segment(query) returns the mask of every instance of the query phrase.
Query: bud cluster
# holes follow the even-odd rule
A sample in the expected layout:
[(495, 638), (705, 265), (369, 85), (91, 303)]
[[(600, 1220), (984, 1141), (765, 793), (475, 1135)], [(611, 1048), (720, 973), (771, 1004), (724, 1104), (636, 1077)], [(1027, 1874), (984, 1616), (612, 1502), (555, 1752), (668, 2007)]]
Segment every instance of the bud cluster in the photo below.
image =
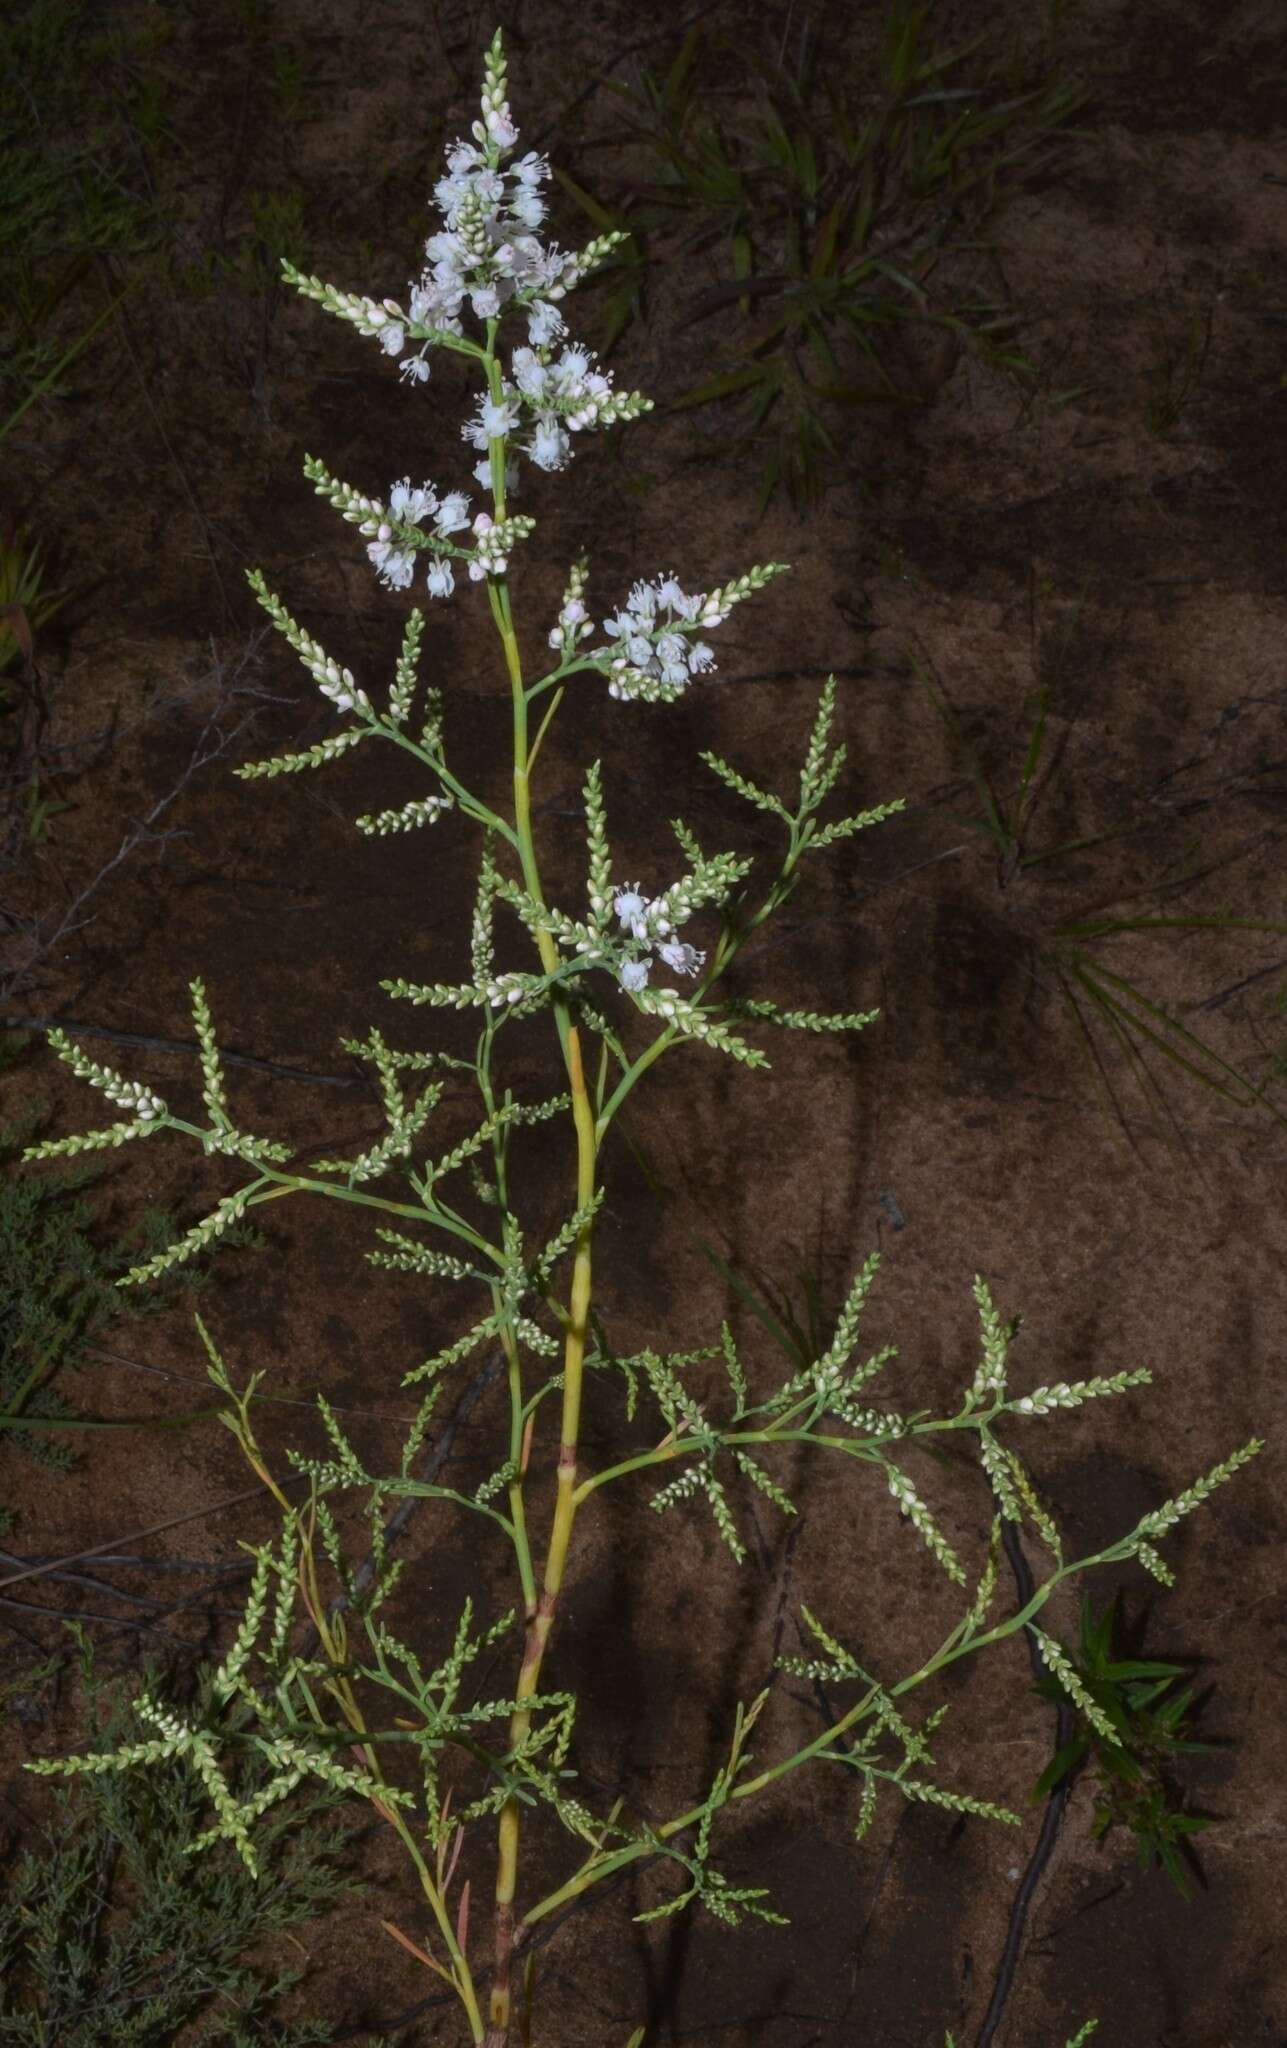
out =
[(167, 1104), (144, 1084), (127, 1079), (112, 1068), (91, 1060), (72, 1044), (61, 1029), (55, 1028), (48, 1033), (48, 1044), (77, 1077), (99, 1090), (108, 1100), (142, 1122), (150, 1122), (167, 1114)]
[(588, 567), (587, 559), (583, 558), (572, 565), (556, 625), (549, 631), (548, 644), (566, 661), (572, 658), (579, 643), (593, 635), (594, 627), (584, 600)]

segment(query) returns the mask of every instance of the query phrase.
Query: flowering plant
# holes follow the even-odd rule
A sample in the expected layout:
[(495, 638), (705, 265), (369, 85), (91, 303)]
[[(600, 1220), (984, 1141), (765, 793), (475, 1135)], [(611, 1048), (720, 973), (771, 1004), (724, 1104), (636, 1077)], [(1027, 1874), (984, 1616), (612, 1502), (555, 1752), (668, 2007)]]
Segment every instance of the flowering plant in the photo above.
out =
[[(258, 1822), (308, 1777), (369, 1802), (406, 1850), (433, 1929), (417, 1941), (384, 1923), (458, 1997), (471, 2041), (498, 2048), (512, 2040), (514, 1971), (549, 1918), (614, 1874), (661, 1861), (678, 1880), (636, 1918), (657, 1919), (696, 1901), (722, 1922), (780, 1919), (763, 1885), (734, 1881), (714, 1861), (723, 1816), (776, 1780), (812, 1763), (855, 1779), (859, 1837), (884, 1792), (1017, 1826), (1013, 1812), (934, 1776), (929, 1740), (945, 1709), (913, 1725), (909, 1697), (945, 1668), (1024, 1629), (1093, 1728), (1099, 1711), (1066, 1652), (1036, 1619), (1062, 1584), (1096, 1564), (1134, 1558), (1165, 1582), (1160, 1540), (1259, 1448), (1254, 1440), (1096, 1554), (1072, 1561), (1012, 1439), (1016, 1425), (1147, 1383), (1142, 1368), (1010, 1391), (1014, 1332), (977, 1278), (980, 1348), (951, 1414), (872, 1405), (872, 1383), (895, 1354), (859, 1348), (877, 1257), (861, 1264), (825, 1349), (768, 1387), (726, 1324), (711, 1344), (617, 1356), (592, 1305), (594, 1226), (604, 1198), (600, 1159), (620, 1109), (661, 1056), (689, 1040), (751, 1068), (768, 1063), (749, 1033), (761, 1027), (831, 1033), (863, 1029), (876, 1013), (827, 1014), (724, 993), (725, 970), (797, 887), (812, 857), (889, 816), (898, 803), (825, 817), (846, 753), (832, 742), (835, 680), (824, 687), (795, 790), (785, 797), (708, 753), (709, 770), (782, 831), (782, 855), (766, 881), (736, 852), (707, 853), (679, 820), (677, 879), (627, 880), (610, 856), (603, 764), (585, 770), (586, 901), (562, 908), (547, 894), (532, 819), (533, 768), (574, 677), (595, 678), (624, 705), (672, 703), (715, 667), (707, 635), (782, 570), (764, 563), (704, 592), (687, 593), (670, 572), (640, 581), (598, 627), (588, 606), (588, 563), (574, 563), (548, 641), (553, 665), (529, 682), (512, 613), (511, 568), (535, 521), (509, 509), (524, 459), (544, 472), (566, 468), (581, 433), (643, 414), (650, 401), (616, 390), (588, 352), (567, 341), (562, 302), (619, 239), (609, 234), (573, 255), (541, 242), (548, 164), (534, 152), (518, 158), (499, 31), (487, 54), (480, 115), (434, 191), (444, 225), (426, 241), (426, 267), (403, 302), (344, 292), (283, 265), (298, 291), (370, 337), (420, 391), (438, 349), (463, 354), (482, 376), (482, 397), (463, 430), (487, 504), (475, 512), (467, 491), (403, 477), (375, 498), (308, 458), (304, 473), (360, 535), (383, 583), (448, 598), (459, 566), (484, 590), (512, 693), (512, 807), (496, 810), (449, 765), (442, 699), (429, 689), (414, 719), (424, 615), (412, 610), (384, 706), (288, 612), (257, 571), (251, 588), (342, 722), (317, 744), (242, 767), (247, 780), (315, 770), (373, 739), (399, 747), (427, 773), (428, 794), (356, 821), (371, 836), (425, 829), (454, 811), (483, 830), (466, 977), (456, 983), (382, 982), (399, 1002), (477, 1013), (474, 1057), (391, 1045), (379, 1027), (347, 1045), (376, 1075), (387, 1128), (365, 1151), (307, 1162), (284, 1140), (247, 1131), (233, 1118), (204, 984), (191, 984), (205, 1117), (187, 1113), (50, 1034), (56, 1052), (122, 1114), (106, 1127), (32, 1148), (38, 1158), (178, 1133), (243, 1169), (240, 1184), (185, 1235), (126, 1276), (137, 1285), (194, 1256), (252, 1208), (288, 1193), (312, 1193), (372, 1214), (371, 1266), (482, 1297), (463, 1331), (403, 1375), (422, 1394), (396, 1470), (369, 1470), (320, 1394), (329, 1456), (286, 1453), (307, 1498), (293, 1505), (255, 1436), (256, 1372), (240, 1387), (205, 1324), (198, 1324), (227, 1425), (283, 1515), (280, 1541), (253, 1548), (254, 1572), (243, 1620), (194, 1717), (145, 1694), (135, 1704), (152, 1733), (109, 1752), (38, 1761), (39, 1771), (120, 1771), (182, 1756), (208, 1795), (212, 1818), (191, 1853), (227, 1841), (254, 1872)], [(867, 1671), (843, 1639), (802, 1608), (815, 1653), (780, 1667), (850, 1694), (819, 1735), (752, 1769), (751, 1738), (771, 1702), (768, 1690), (736, 1710), (725, 1759), (702, 1796), (668, 1818), (593, 1812), (575, 1784), (576, 1697), (560, 1685), (552, 1643), (575, 1523), (604, 1487), (656, 1475), (655, 1511), (703, 1502), (735, 1561), (746, 1552), (733, 1486), (744, 1481), (790, 1516), (782, 1453), (840, 1455), (875, 1476), (963, 1600), (961, 1616), (919, 1668), (897, 1677)], [(403, 1641), (382, 1612), (405, 1568), (391, 1553), (390, 1505), (422, 1499), (477, 1519), (513, 1569), (517, 1610), (477, 1623), (471, 1607), (432, 1617), (423, 1642)], [(450, 1374), (485, 1347), (502, 1359), (506, 1402), (494, 1470), (470, 1495), (440, 1483), (428, 1443)], [(908, 1471), (908, 1454), (951, 1433), (973, 1446), (992, 1535), (973, 1564), (959, 1555)], [(547, 1191), (521, 1133), (554, 1118), (570, 1118), (577, 1166), (554, 1233), (534, 1241), (523, 1172)], [(590, 1374), (622, 1382), (628, 1424), (646, 1399), (658, 1423), (599, 1469), (584, 1470), (581, 1413)], [(508, 1025), (543, 1012), (555, 1026), (561, 1085), (525, 1100), (502, 1080)], [(993, 1619), (1002, 1525), (1028, 1521), (1051, 1555), (1048, 1573), (1017, 1613)], [(543, 1897), (520, 1890), (522, 1836), (540, 1818), (551, 1823), (565, 1873)], [(442, 1149), (431, 1134), (450, 1071), (466, 1073), (478, 1096), (475, 1128)], [(490, 1927), (474, 1907), (460, 1861), (466, 1838), (485, 1822), (495, 1829)], [(356, 1568), (337, 1513), (348, 1496), (364, 1498), (371, 1553)], [(511, 1654), (512, 1678), (494, 1693), (471, 1675), (483, 1653)], [(252, 1753), (271, 1768), (243, 1795), (237, 1761)], [(397, 1709), (391, 1728), (372, 1710), (383, 1694)]]

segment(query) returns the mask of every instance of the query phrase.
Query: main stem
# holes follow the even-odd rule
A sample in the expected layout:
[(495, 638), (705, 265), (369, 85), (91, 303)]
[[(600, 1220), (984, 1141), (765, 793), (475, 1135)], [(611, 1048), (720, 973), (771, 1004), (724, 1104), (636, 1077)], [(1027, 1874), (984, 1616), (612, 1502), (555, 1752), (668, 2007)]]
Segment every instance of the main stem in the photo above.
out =
[[(539, 1596), (527, 1605), (527, 1632), (509, 1732), (511, 1752), (523, 1742), (531, 1725), (528, 1703), (537, 1692), (541, 1668), (559, 1598), (577, 1506), (576, 1487), (582, 1382), (592, 1286), (591, 1229), (587, 1223), (576, 1243), (565, 1341), (562, 1410), (555, 1507)], [(495, 1969), (484, 2048), (504, 2048), (509, 2039), (520, 1818), (517, 1801), (509, 1800), (499, 1814), (495, 1902)], [(514, 816), (525, 889), (535, 902), (544, 902), (531, 825), (527, 700), (506, 585), (488, 584), (492, 613), (504, 651), (513, 697)], [(551, 994), (570, 1087), (577, 1146), (576, 1209), (586, 1209), (595, 1194), (597, 1151), (595, 1117), (585, 1079), (579, 1032), (557, 986)], [(493, 443), (493, 487), (498, 517), (504, 516), (503, 444)], [(561, 964), (553, 936), (536, 934), (544, 972), (554, 974)], [(499, 368), (488, 364), (493, 395), (499, 398)]]

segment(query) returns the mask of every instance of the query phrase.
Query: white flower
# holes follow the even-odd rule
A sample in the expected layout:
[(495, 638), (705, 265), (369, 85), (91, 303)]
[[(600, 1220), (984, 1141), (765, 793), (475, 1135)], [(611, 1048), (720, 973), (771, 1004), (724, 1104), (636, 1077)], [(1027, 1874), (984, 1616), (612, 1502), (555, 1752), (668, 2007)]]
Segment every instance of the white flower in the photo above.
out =
[(636, 885), (627, 885), (624, 889), (615, 895), (613, 901), (613, 908), (620, 921), (623, 928), (629, 929), (642, 916), (647, 906)]
[(512, 374), (517, 388), (527, 396), (535, 396), (542, 392), (547, 382), (548, 374), (546, 367), (540, 362), (532, 348), (519, 346), (512, 353)]
[(626, 961), (621, 966), (619, 972), (619, 982), (624, 991), (633, 993), (642, 990), (647, 984), (650, 972), (650, 964), (646, 961)]
[(525, 156), (519, 159), (508, 167), (508, 174), (522, 186), (534, 187), (548, 179), (550, 170), (548, 160), (535, 151), (529, 151)]
[(528, 307), (528, 324), (529, 340), (534, 347), (549, 346), (565, 329), (566, 324), (562, 316), (554, 306), (543, 300), (533, 300)]
[(438, 507), (434, 523), (439, 534), (444, 535), (461, 529), (469, 524), (468, 506), (470, 501), (464, 492), (451, 492), (444, 497)]
[(687, 657), (687, 665), (690, 673), (695, 674), (709, 670), (715, 666), (713, 652), (705, 642), (697, 641), (690, 645)]
[(455, 580), (452, 564), (447, 558), (433, 557), (430, 563), (427, 574), (427, 588), (430, 595), (439, 598), (449, 597), (453, 593)]
[(705, 954), (692, 946), (672, 939), (660, 945), (657, 950), (661, 960), (675, 972), (696, 976), (704, 962)]
[(498, 288), (493, 282), (470, 291), (471, 308), (479, 319), (490, 320), (496, 318), (500, 309), (500, 297)]
[(423, 351), (420, 355), (406, 358), (400, 366), (400, 375), (412, 382), (426, 382), (430, 376), (430, 366)]
[(528, 189), (521, 189), (511, 197), (509, 203), (511, 212), (528, 228), (536, 228), (543, 222), (546, 212), (546, 203), (538, 192)]
[(380, 578), (390, 589), (404, 589), (411, 583), (414, 571), (414, 553), (409, 550), (389, 552), (379, 569)]
[(565, 467), (570, 459), (570, 437), (553, 416), (547, 416), (539, 421), (532, 439), (528, 444), (528, 452), (538, 467), (547, 471), (558, 471)]
[(414, 489), (410, 486), (409, 478), (405, 477), (391, 487), (388, 504), (390, 512), (399, 520), (410, 523), (416, 523), (432, 514), (437, 505), (437, 496), (432, 484), (428, 483)]
[(396, 549), (393, 544), (391, 527), (383, 522), (377, 530), (377, 538), (367, 546), (368, 557), (381, 579), (389, 588), (404, 588), (410, 583), (413, 571), (414, 557), (412, 551)]
[(451, 312), (458, 310), (460, 295), (454, 288), (448, 292), (435, 282), (422, 280), (410, 287), (409, 310), (413, 323), (424, 325), (442, 325)]
[(481, 409), (481, 422), (489, 438), (502, 437), (508, 433), (516, 422), (518, 415), (517, 407), (508, 402), (498, 402), (488, 399), (483, 402)]
[(390, 321), (380, 329), (379, 340), (385, 353), (391, 356), (398, 356), (404, 345), (404, 328), (400, 322)]
[(561, 386), (571, 395), (580, 388), (589, 368), (591, 358), (589, 352), (579, 344), (572, 344), (565, 348), (553, 368)]
[(443, 283), (447, 283), (467, 267), (467, 259), (459, 236), (449, 231), (440, 231), (427, 238), (425, 245), (425, 256), (433, 267), (434, 277)]
[(457, 216), (461, 205), (469, 190), (469, 180), (463, 176), (448, 176), (437, 181), (433, 187), (434, 200), (440, 211), (451, 221)]

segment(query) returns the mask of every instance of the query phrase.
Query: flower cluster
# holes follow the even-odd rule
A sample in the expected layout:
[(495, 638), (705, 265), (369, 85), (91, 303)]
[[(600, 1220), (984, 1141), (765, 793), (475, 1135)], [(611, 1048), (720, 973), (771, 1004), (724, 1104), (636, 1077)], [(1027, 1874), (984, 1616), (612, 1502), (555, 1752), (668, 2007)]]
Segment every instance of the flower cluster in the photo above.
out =
[[(575, 254), (543, 243), (537, 232), (545, 218), (549, 162), (535, 150), (514, 158), (517, 133), (508, 105), (504, 54), (499, 31), (488, 53), (480, 116), (472, 125), (472, 140), (457, 140), (446, 151), (446, 168), (433, 189), (442, 224), (425, 242), (425, 268), (410, 285), (406, 309), (396, 299), (344, 292), (283, 262), (283, 275), (301, 292), (378, 342), (414, 383), (429, 378), (428, 350), (446, 346), (486, 366), (487, 388), (460, 433), (479, 456), (472, 473), (483, 490), (494, 492), (493, 525), (482, 515), (472, 521), (474, 547), (453, 544), (449, 537), (471, 524), (469, 497), (403, 478), (392, 487), (387, 505), (339, 481), (310, 458), (305, 473), (366, 539), (369, 559), (385, 586), (400, 591), (413, 583), (417, 552), (430, 552), (426, 583), (430, 596), (448, 598), (455, 588), (454, 559), (465, 559), (472, 581), (505, 574), (513, 540), (524, 537), (532, 523), (505, 519), (506, 501), (517, 485), (519, 455), (549, 473), (567, 468), (577, 432), (637, 417), (652, 405), (640, 392), (618, 392), (590, 350), (563, 339), (567, 327), (557, 303), (626, 238), (617, 230), (597, 237)], [(526, 317), (527, 342), (510, 348), (507, 371), (496, 347), (497, 324), (516, 312)], [(482, 344), (464, 334), (465, 306), (485, 328)], [(360, 708), (354, 696), (341, 709)]]
[[(410, 290), (407, 325), (460, 335), (464, 301), (479, 320), (495, 320), (507, 303), (521, 297), (528, 310), (529, 332), (534, 340), (550, 341), (562, 331), (563, 321), (552, 301), (567, 291), (571, 258), (553, 246), (546, 248), (533, 231), (544, 220), (545, 204), (540, 188), (550, 175), (547, 161), (533, 151), (503, 170), (498, 159), (514, 146), (498, 139), (488, 147), (457, 140), (446, 153), (447, 174), (435, 184), (434, 195), (444, 226), (425, 241), (425, 269)], [(402, 374), (423, 382), (429, 371), (423, 345), (419, 355), (403, 361)], [(401, 354), (406, 334), (385, 329), (380, 339), (390, 354)]]
[[(469, 524), (469, 499), (463, 492), (449, 492), (441, 497), (429, 481), (414, 489), (406, 476), (390, 488), (387, 518), (377, 516), (362, 522), (361, 531), (374, 534), (367, 547), (367, 555), (387, 588), (405, 589), (412, 580), (416, 547), (410, 544), (412, 536), (396, 529), (415, 528), (415, 539), (421, 539), (423, 522), (432, 521), (433, 534), (440, 542)], [(429, 571), (428, 586), (432, 595), (447, 596), (455, 585), (450, 561), (436, 555)]]
[(630, 937), (630, 953), (619, 968), (620, 985), (629, 993), (638, 993), (648, 984), (654, 955), (675, 973), (696, 976), (704, 963), (706, 954), (677, 938), (675, 925), (689, 914), (682, 903), (674, 902), (675, 890), (650, 900), (643, 897), (637, 884), (628, 884), (613, 895), (613, 908), (623, 932)]
[(604, 621), (604, 632), (614, 644), (597, 650), (593, 660), (609, 676), (609, 694), (621, 700), (672, 701), (683, 693), (693, 676), (716, 668), (713, 652), (704, 641), (692, 637), (701, 629), (719, 627), (735, 604), (762, 588), (788, 565), (772, 563), (758, 566), (724, 586), (694, 596), (684, 593), (673, 576), (634, 584), (625, 608)]
[[(461, 434), (483, 457), (474, 472), (485, 486), (490, 481), (490, 449), (493, 439), (509, 436), (523, 421), (525, 412), (531, 416), (532, 432), (521, 448), (540, 469), (558, 472), (570, 463), (573, 432), (636, 415), (648, 406), (638, 393), (618, 394), (613, 391), (611, 376), (597, 367), (594, 354), (579, 344), (568, 344), (556, 356), (550, 346), (519, 346), (512, 351), (510, 379), (503, 381), (501, 398), (485, 397)], [(514, 471), (507, 467), (507, 488), (513, 488)]]
[[(472, 124), (472, 141), (457, 140), (446, 151), (446, 173), (435, 182), (434, 197), (444, 225), (425, 242), (425, 269), (410, 290), (408, 326), (442, 334), (461, 335), (461, 312), (466, 298), (475, 317), (485, 322), (497, 319), (506, 305), (517, 300), (527, 307), (532, 341), (543, 346), (562, 332), (563, 322), (553, 303), (576, 281), (576, 261), (554, 247), (544, 247), (535, 232), (545, 219), (546, 203), (541, 188), (551, 176), (548, 160), (534, 150), (506, 165), (519, 137), (508, 103), (505, 57), (498, 37), (488, 53), (479, 119)], [(424, 348), (403, 364), (403, 372), (417, 382), (429, 375)], [(391, 354), (401, 354), (406, 333), (386, 330), (381, 341)]]
[(681, 694), (692, 677), (715, 667), (713, 652), (704, 641), (692, 637), (700, 627), (717, 627), (726, 614), (717, 602), (708, 603), (704, 594), (687, 595), (672, 576), (652, 582), (638, 581), (633, 587), (625, 607), (604, 622), (603, 630), (616, 647), (603, 651), (610, 671), (609, 693), (620, 699), (671, 697)]
[[(395, 301), (356, 300), (333, 308), (378, 338), (387, 354), (403, 358), (400, 371), (414, 383), (429, 378), (428, 350), (450, 338), (462, 339), (465, 302), (476, 319), (489, 324), (519, 309), (526, 314), (528, 345), (512, 350), (510, 380), (499, 398), (491, 394), (462, 431), (483, 456), (474, 473), (487, 485), (491, 441), (509, 435), (529, 413), (533, 430), (522, 447), (539, 468), (559, 471), (571, 460), (571, 434), (583, 428), (634, 416), (649, 404), (637, 393), (615, 394), (610, 377), (586, 349), (569, 345), (555, 358), (552, 352), (567, 328), (557, 303), (625, 238), (619, 231), (599, 236), (577, 254), (543, 243), (537, 233), (548, 210), (542, 188), (550, 178), (549, 161), (535, 150), (507, 163), (518, 139), (507, 101), (504, 55), (497, 42), (490, 51), (479, 120), (472, 125), (473, 141), (456, 140), (446, 152), (446, 172), (433, 187), (443, 226), (425, 242), (425, 268), (410, 286), (406, 313)], [(404, 354), (409, 340), (421, 341), (418, 354)]]

